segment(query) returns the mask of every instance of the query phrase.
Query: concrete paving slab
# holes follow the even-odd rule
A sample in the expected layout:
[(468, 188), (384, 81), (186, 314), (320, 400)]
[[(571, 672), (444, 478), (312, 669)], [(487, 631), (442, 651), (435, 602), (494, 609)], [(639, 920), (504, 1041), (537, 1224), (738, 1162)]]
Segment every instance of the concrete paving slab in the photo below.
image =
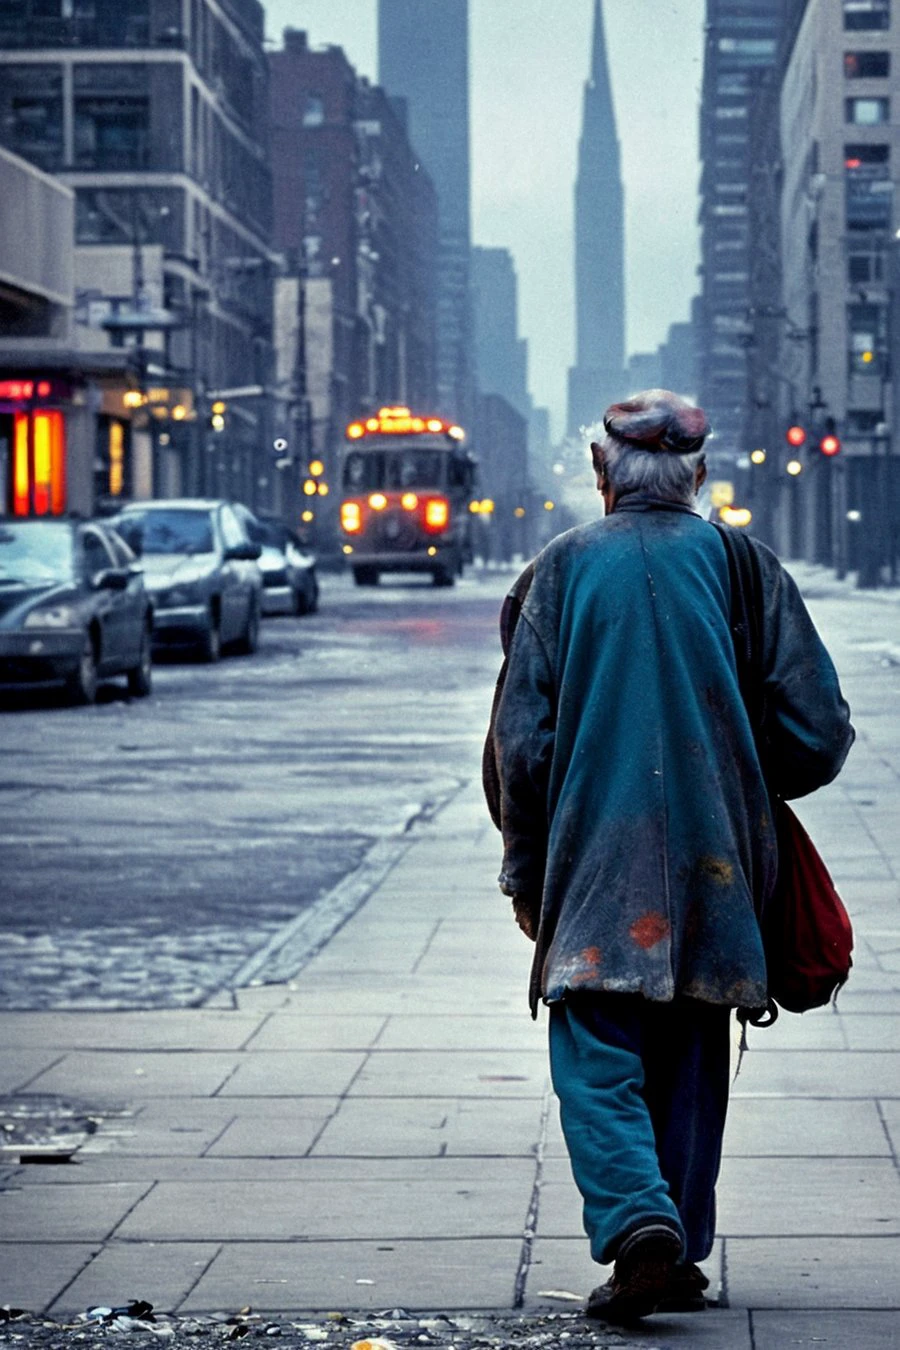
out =
[(786, 1050), (777, 1055), (755, 1054), (745, 1057), (740, 1076), (732, 1092), (733, 1097), (760, 1095), (830, 1097), (870, 1097), (876, 1090), (879, 1096), (900, 1098), (900, 1056), (881, 1052), (814, 1052)]
[(299, 1110), (291, 1117), (272, 1118), (240, 1116), (231, 1123), (207, 1151), (207, 1157), (226, 1157), (243, 1159), (306, 1156), (320, 1135), (337, 1105), (329, 1099), (325, 1110), (319, 1113), (301, 1114)]
[(0, 1191), (0, 1228), (4, 1241), (18, 1240), (23, 1243), (89, 1243), (109, 1237), (129, 1212), (152, 1189), (148, 1183), (117, 1182), (92, 1185), (54, 1185), (41, 1188), (39, 1205), (35, 1203), (35, 1191), (28, 1187)]
[(137, 1012), (5, 1012), (0, 1020), (0, 1036), (4, 1045), (36, 1048), (102, 1050), (237, 1050), (244, 1045), (263, 1020), (261, 1015), (230, 1013), (226, 1016), (204, 1010), (149, 1010)]
[(805, 1158), (730, 1158), (722, 1171), (718, 1191), (718, 1232), (728, 1237), (822, 1235), (900, 1235), (900, 1181), (893, 1160), (878, 1158)]
[(50, 1309), (54, 1316), (77, 1313), (95, 1305), (118, 1306), (133, 1297), (147, 1300), (158, 1311), (173, 1311), (195, 1286), (220, 1250), (216, 1244), (198, 1244), (112, 1243), (104, 1248), (78, 1275), (74, 1282), (57, 1296)]
[(326, 1014), (313, 1018), (289, 1008), (269, 1015), (246, 1047), (254, 1053), (258, 1050), (366, 1050), (380, 1040), (387, 1023), (387, 1017), (369, 1017), (365, 1014), (346, 1014), (336, 1017)]
[(894, 1100), (884, 1100), (878, 1102), (878, 1109), (884, 1121), (885, 1128), (888, 1134), (895, 1158), (900, 1158), (900, 1101)]
[(797, 1348), (827, 1345), (855, 1350), (896, 1350), (898, 1339), (896, 1312), (847, 1311), (829, 1313), (826, 1320), (821, 1313), (787, 1312), (757, 1312), (753, 1314), (754, 1350), (797, 1350)]
[[(726, 1245), (729, 1303), (732, 1308), (834, 1309), (845, 1308), (900, 1308), (900, 1265), (897, 1261), (897, 1243), (891, 1238), (868, 1237), (862, 1238), (835, 1237), (822, 1239), (805, 1236), (792, 1238), (728, 1239)], [(896, 1326), (900, 1343), (900, 1317)]]
[(314, 1156), (396, 1157), (472, 1155), (487, 1156), (534, 1156), (541, 1135), (541, 1099), (519, 1100), (432, 1098), (400, 1099), (348, 1098), (344, 1100), (321, 1134), (313, 1150)]
[(812, 1156), (821, 1157), (884, 1156), (890, 1153), (876, 1102), (835, 1100), (740, 1098), (731, 1101), (724, 1139), (724, 1157), (777, 1156)]
[(848, 1014), (842, 1018), (848, 1045), (851, 1050), (864, 1050), (895, 1051), (900, 1043), (900, 1012), (893, 1014), (884, 1014), (876, 1018), (868, 1016)]
[(210, 1096), (227, 1081), (239, 1061), (239, 1053), (178, 1053), (135, 1050), (119, 1052), (101, 1051), (97, 1052), (79, 1051), (68, 1052), (53, 1066), (32, 1080), (29, 1091), (67, 1095), (99, 1105), (106, 1102), (128, 1101), (145, 1096)]
[(12, 1048), (0, 1049), (0, 1094), (11, 1094), (33, 1088), (32, 1084), (44, 1073), (48, 1071), (61, 1057), (58, 1051), (34, 1048)]
[(544, 1097), (548, 1082), (547, 1057), (545, 1051), (488, 1052), (484, 1051), (409, 1052), (380, 1050), (372, 1053), (350, 1089), (350, 1096), (407, 1097), (449, 1095), (459, 1096), (524, 1097)]
[[(764, 1028), (747, 1027), (748, 1048), (752, 1055), (782, 1052), (786, 1050), (832, 1050), (839, 1051), (847, 1049), (842, 1018), (829, 1008), (819, 1009), (800, 1016), (782, 1012), (773, 1026)], [(741, 1077), (745, 1066), (749, 1064), (749, 1058), (745, 1058), (742, 1065)]]
[(99, 1244), (77, 1243), (38, 1242), (30, 1243), (3, 1241), (0, 1245), (0, 1303), (34, 1312), (44, 1312), (100, 1249)]
[(224, 1098), (276, 1096), (307, 1097), (317, 1095), (330, 1097), (346, 1093), (366, 1059), (365, 1053), (336, 1051), (259, 1051), (244, 1055), (233, 1075), (221, 1088), (219, 1095)]
[(203, 1155), (233, 1121), (265, 1122), (282, 1119), (291, 1122), (308, 1117), (325, 1117), (336, 1108), (338, 1099), (317, 1097), (312, 1099), (242, 1098), (238, 1101), (219, 1098), (167, 1098), (161, 1097), (140, 1102), (122, 1118), (113, 1117), (102, 1122), (97, 1133), (80, 1148), (79, 1157), (98, 1155), (163, 1157)]
[[(303, 1241), (340, 1238), (381, 1239), (471, 1237), (521, 1237), (530, 1198), (533, 1167), (521, 1162), (519, 1184), (511, 1184), (510, 1178), (456, 1180), (376, 1181), (361, 1167), (355, 1179), (340, 1183), (334, 1181), (254, 1182), (216, 1184), (161, 1182), (137, 1205), (116, 1235), (131, 1240), (177, 1241)], [(63, 1193), (77, 1196), (75, 1189)]]
[(561, 1158), (559, 1170), (551, 1172), (546, 1166), (539, 1196), (538, 1218), (536, 1229), (539, 1238), (562, 1238), (586, 1240), (582, 1217), (582, 1201), (570, 1173), (567, 1178)]
[(427, 1015), (395, 1014), (388, 1019), (378, 1042), (378, 1050), (445, 1050), (449, 1049), (505, 1051), (523, 1049), (545, 1051), (547, 1034), (545, 1025), (533, 1022), (527, 1015), (495, 1015), (445, 1014)]
[(209, 1311), (234, 1305), (236, 1297), (246, 1296), (256, 1310), (274, 1312), (287, 1308), (320, 1313), (331, 1309), (376, 1310), (399, 1307), (409, 1310), (485, 1309), (512, 1308), (521, 1243), (517, 1238), (485, 1240), (460, 1238), (456, 1240), (311, 1242), (297, 1243), (233, 1243), (226, 1247), (181, 1306), (180, 1311)]

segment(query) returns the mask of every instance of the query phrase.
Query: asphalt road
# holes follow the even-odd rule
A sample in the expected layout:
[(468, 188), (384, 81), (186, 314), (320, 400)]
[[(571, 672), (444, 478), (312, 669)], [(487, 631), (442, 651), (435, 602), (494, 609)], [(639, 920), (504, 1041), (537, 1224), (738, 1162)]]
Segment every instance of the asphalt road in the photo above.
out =
[(324, 577), (319, 615), (267, 620), (257, 655), (227, 658), (216, 666), (169, 661), (156, 665), (152, 698), (129, 702), (122, 687), (108, 686), (95, 708), (71, 709), (43, 699), (0, 712), (0, 1008), (188, 1007), (228, 988), (287, 928), (346, 877), (402, 835), (416, 818), (440, 808), (477, 769), (498, 659), (497, 614), (511, 576), (491, 573), (443, 591), (421, 582), (388, 581), (373, 591), (356, 591), (344, 577)]

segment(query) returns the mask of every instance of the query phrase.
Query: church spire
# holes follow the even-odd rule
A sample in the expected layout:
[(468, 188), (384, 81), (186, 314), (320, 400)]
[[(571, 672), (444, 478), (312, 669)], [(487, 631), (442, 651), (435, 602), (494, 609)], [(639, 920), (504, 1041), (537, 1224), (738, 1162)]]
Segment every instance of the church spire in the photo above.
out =
[(569, 432), (576, 435), (580, 426), (597, 421), (608, 404), (622, 395), (625, 358), (624, 245), (624, 202), (619, 151), (601, 0), (595, 0), (590, 73), (584, 87), (583, 119), (579, 149), (575, 201), (576, 363), (569, 373)]

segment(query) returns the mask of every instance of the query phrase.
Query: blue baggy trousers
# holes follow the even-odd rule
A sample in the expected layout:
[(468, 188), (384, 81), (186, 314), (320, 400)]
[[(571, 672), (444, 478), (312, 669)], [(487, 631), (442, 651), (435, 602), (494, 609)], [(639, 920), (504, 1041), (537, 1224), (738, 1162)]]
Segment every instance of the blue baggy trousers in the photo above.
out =
[(712, 1249), (715, 1227), (715, 1192), (728, 1099), (730, 1050), (729, 1009), (688, 999), (653, 1004), (636, 994), (575, 993), (550, 1006), (550, 1060), (553, 1085), (560, 1102), (561, 1122), (576, 1183), (584, 1200), (583, 1216), (593, 1258), (602, 1265), (614, 1260), (621, 1240), (645, 1222), (665, 1222), (679, 1233), (684, 1243), (683, 1260), (693, 1262), (704, 1260)]

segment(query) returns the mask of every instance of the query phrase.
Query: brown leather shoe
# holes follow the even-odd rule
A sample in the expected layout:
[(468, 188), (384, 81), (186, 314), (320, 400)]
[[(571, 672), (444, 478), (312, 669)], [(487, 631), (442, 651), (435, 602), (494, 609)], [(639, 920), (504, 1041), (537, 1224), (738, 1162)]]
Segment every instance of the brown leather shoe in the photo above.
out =
[(673, 1274), (682, 1250), (681, 1240), (675, 1230), (660, 1223), (646, 1225), (629, 1234), (620, 1246), (611, 1279), (590, 1294), (585, 1310), (585, 1316), (618, 1325), (632, 1325), (657, 1310), (671, 1284)]
[(672, 1272), (667, 1287), (655, 1311), (662, 1313), (686, 1313), (706, 1310), (708, 1303), (704, 1292), (709, 1286), (709, 1280), (695, 1263), (678, 1264)]

